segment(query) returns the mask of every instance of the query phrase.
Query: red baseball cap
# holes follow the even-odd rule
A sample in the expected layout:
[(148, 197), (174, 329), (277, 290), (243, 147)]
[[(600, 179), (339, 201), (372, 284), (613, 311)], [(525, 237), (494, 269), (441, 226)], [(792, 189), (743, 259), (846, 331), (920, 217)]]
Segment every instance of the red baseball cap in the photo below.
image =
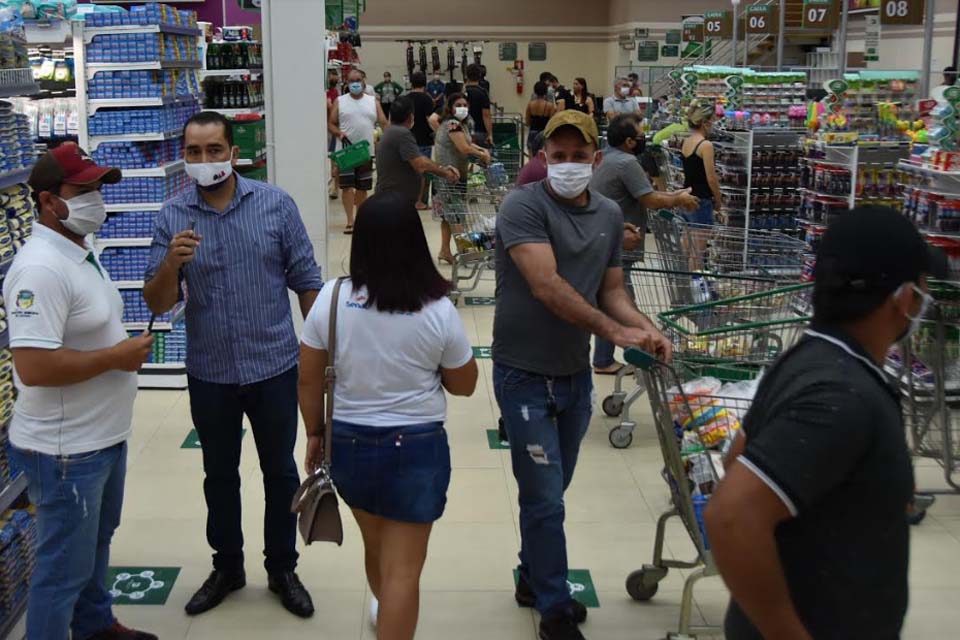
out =
[(66, 142), (49, 151), (39, 159), (32, 171), (28, 183), (36, 192), (45, 191), (57, 191), (62, 184), (87, 185), (97, 182), (112, 184), (119, 182), (122, 177), (121, 169), (102, 167), (96, 164), (85, 151), (73, 142)]

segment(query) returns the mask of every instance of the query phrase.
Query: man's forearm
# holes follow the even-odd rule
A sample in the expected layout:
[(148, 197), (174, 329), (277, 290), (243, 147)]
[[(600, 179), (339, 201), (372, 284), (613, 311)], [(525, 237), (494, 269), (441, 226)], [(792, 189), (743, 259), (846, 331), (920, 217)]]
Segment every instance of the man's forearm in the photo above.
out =
[(625, 287), (621, 287), (608, 291), (601, 291), (600, 298), (600, 308), (615, 321), (625, 326), (638, 328), (649, 331), (657, 330), (652, 321), (638, 310), (634, 302), (630, 297)]
[(492, 139), (493, 133), (492, 116), (490, 112), (486, 112), (483, 114), (483, 118), (485, 125), (486, 131), (488, 139)]
[(548, 282), (532, 292), (534, 297), (556, 316), (593, 334), (612, 340), (614, 335), (620, 327), (617, 322), (603, 312), (593, 306), (575, 289), (564, 279), (560, 275), (555, 273), (550, 278)]
[(298, 293), (299, 304), (301, 309), (302, 316), (305, 321), (318, 295), (319, 291), (317, 290), (309, 290)]
[(754, 523), (747, 512), (718, 518), (708, 523), (711, 547), (716, 564), (735, 601), (765, 638), (781, 640), (813, 640), (811, 636), (802, 623), (790, 597), (772, 530)]
[(12, 352), (15, 366), (20, 379), (26, 386), (43, 387), (59, 387), (72, 385), (88, 381), (113, 369), (113, 348), (102, 349), (93, 351), (80, 351), (63, 348), (53, 350), (37, 348), (13, 348)]
[(179, 270), (171, 266), (165, 259), (161, 264), (153, 278), (145, 283), (143, 293), (144, 298), (152, 313), (161, 314), (170, 310), (177, 302), (179, 295)]

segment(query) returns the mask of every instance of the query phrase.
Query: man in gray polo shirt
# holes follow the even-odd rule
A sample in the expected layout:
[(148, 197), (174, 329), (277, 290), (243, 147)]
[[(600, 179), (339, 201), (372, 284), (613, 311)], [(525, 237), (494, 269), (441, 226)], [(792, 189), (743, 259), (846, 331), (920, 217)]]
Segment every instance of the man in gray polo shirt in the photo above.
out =
[[(619, 205), (624, 217), (624, 268), (629, 269), (636, 259), (641, 259), (645, 244), (644, 236), (647, 223), (647, 209), (673, 208), (678, 207), (693, 211), (699, 204), (699, 199), (692, 195), (689, 189), (672, 192), (656, 192), (638, 158), (645, 147), (637, 116), (630, 114), (623, 114), (616, 117), (610, 122), (607, 133), (609, 147), (605, 151), (603, 160), (594, 172), (590, 185), (591, 189), (613, 200)], [(598, 334), (595, 341), (593, 364), (595, 372), (604, 375), (616, 374), (622, 366), (614, 360), (615, 345)], [(633, 295), (628, 272), (627, 283), (628, 291)]]
[(595, 120), (580, 112), (568, 109), (553, 116), (544, 131), (548, 179), (518, 188), (506, 198), (497, 217), (496, 248), (497, 302), (494, 325), (494, 390), (509, 438), (513, 470), (519, 489), (521, 538), (519, 581), (515, 596), (521, 606), (534, 606), (541, 612), (540, 640), (584, 640), (577, 625), (585, 620), (587, 610), (571, 599), (568, 589), (563, 495), (572, 478), (582, 440), (591, 418), (592, 377), (589, 365), (589, 334), (599, 334), (621, 346), (636, 345), (669, 360), (672, 346), (638, 310), (625, 289), (621, 260), (623, 217), (617, 204), (587, 188), (595, 165), (601, 160)]

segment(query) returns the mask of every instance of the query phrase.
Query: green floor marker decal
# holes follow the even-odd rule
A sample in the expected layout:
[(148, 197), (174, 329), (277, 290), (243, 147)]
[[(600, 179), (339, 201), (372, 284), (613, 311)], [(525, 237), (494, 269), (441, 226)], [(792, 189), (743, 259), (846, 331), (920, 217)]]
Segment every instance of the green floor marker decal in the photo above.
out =
[(491, 297), (470, 296), (466, 296), (464, 299), (466, 306), (495, 306), (495, 298)]
[(180, 567), (111, 567), (108, 571), (106, 582), (106, 586), (113, 597), (115, 605), (165, 605), (180, 572)]
[[(600, 608), (599, 599), (591, 577), (589, 570), (575, 569), (569, 569), (567, 583), (571, 597), (585, 606), (589, 608)], [(518, 569), (513, 570), (514, 585), (516, 586), (519, 578)]]
[[(195, 429), (192, 429), (187, 436), (181, 446), (182, 449), (200, 449), (201, 447), (198, 435)], [(241, 440), (245, 435), (246, 429), (242, 429), (241, 434)]]
[(498, 429), (490, 429), (486, 431), (489, 448), (493, 450), (509, 450), (509, 444), (500, 440)]
[(473, 354), (475, 358), (480, 359), (492, 359), (492, 347), (473, 347)]

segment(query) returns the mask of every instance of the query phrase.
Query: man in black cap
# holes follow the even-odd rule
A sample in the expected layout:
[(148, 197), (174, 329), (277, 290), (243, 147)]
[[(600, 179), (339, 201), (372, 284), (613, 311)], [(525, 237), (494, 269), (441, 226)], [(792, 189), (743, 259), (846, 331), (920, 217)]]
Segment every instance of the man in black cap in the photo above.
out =
[(917, 329), (932, 298), (927, 292), (927, 275), (945, 277), (945, 257), (931, 250), (909, 220), (890, 208), (866, 207), (846, 212), (826, 231), (818, 252), (813, 293), (814, 321), (800, 342), (765, 374), (727, 461), (726, 476), (710, 499), (705, 518), (714, 559), (733, 596), (724, 626), (727, 640), (798, 640), (855, 638), (898, 639), (907, 606), (909, 541), (906, 513), (914, 485), (897, 390), (890, 386), (881, 368), (890, 347)]

